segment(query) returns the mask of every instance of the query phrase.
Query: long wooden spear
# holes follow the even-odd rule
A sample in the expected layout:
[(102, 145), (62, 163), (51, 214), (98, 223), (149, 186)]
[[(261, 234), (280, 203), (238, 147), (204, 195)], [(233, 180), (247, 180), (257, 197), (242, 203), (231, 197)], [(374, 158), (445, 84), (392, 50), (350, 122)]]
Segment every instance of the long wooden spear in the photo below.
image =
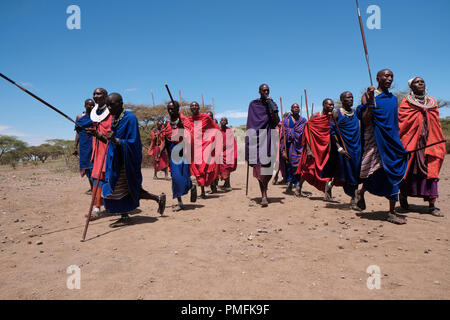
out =
[[(307, 94), (306, 89), (304, 89), (305, 97), (305, 105), (307, 116), (307, 120), (308, 120), (306, 124), (307, 126), (308, 132), (308, 136), (309, 134), (310, 139), (312, 139), (309, 123), (310, 118), (309, 116), (309, 112), (307, 102)], [(310, 145), (310, 146), (312, 152), (312, 147), (311, 143), (309, 143)]]
[(19, 85), (15, 82), (1, 73), (0, 72), (0, 77), (4, 78), (6, 80), (16, 86), (20, 89), (39, 101), (50, 108), (66, 118), (67, 119), (76, 125), (77, 127), (85, 129), (83, 127), (78, 124), (71, 118), (61, 111), (44, 100), (32, 93), (26, 89)]
[(358, 17), (360, 28), (365, 54), (366, 61), (368, 69), (370, 81), (371, 86), (373, 86), (371, 71), (369, 60), (369, 56), (367, 47), (365, 35), (362, 21), (361, 16), (358, 0), (355, 0), (356, 2)]
[[(370, 85), (373, 86), (371, 71), (369, 60), (369, 56), (367, 47), (365, 34), (360, 11), (358, 0), (355, 0), (357, 9), (358, 17), (360, 28), (362, 40), (365, 54), (366, 62), (367, 64), (370, 81)], [(374, 96), (373, 102), (375, 107), (376, 107), (376, 100)]]

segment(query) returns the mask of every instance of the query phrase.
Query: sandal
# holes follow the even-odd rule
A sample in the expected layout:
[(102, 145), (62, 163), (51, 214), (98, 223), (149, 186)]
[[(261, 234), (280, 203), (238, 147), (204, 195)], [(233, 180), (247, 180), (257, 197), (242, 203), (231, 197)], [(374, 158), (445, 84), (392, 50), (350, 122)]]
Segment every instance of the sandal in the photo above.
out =
[(389, 213), (389, 214), (386, 220), (389, 222), (400, 225), (405, 224), (406, 224), (406, 217), (401, 216), (394, 214)]
[(350, 203), (350, 205), (351, 209), (357, 211), (361, 211), (361, 210), (357, 205), (356, 200), (354, 200), (352, 199)]
[(366, 205), (364, 197), (364, 195), (361, 195), (357, 190), (356, 197), (356, 206), (362, 211), (366, 209)]
[(158, 208), (157, 212), (161, 215), (163, 215), (165, 210), (166, 202), (166, 197), (165, 193), (162, 193), (162, 194), (158, 196)]
[(439, 217), (444, 217), (444, 215), (442, 214), (440, 209), (436, 207), (429, 207), (428, 213), (434, 216)]
[[(99, 207), (94, 207), (92, 211), (90, 216), (89, 221), (94, 221), (99, 219), (103, 217), (104, 216), (101, 212)], [(87, 215), (84, 216), (87, 218)]]
[(268, 203), (267, 197), (266, 199), (265, 197), (261, 199), (261, 206), (264, 207), (268, 207), (269, 201)]
[(326, 183), (324, 195), (324, 200), (327, 201), (331, 201), (333, 200), (332, 196), (332, 192), (331, 192), (332, 190), (331, 181), (330, 181)]
[(131, 219), (128, 215), (126, 216), (122, 216), (121, 218), (114, 222), (109, 225), (111, 228), (115, 228), (125, 226), (131, 224)]
[(183, 210), (183, 206), (179, 205), (181, 204), (177, 204), (172, 207), (173, 212), (179, 212), (179, 211)]

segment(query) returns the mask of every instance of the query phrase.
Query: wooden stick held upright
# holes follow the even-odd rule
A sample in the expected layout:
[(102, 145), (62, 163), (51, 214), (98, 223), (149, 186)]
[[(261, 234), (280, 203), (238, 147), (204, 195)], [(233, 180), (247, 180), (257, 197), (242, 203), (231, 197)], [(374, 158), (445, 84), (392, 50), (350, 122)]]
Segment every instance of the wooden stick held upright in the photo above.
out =
[(202, 93), (202, 108), (204, 108), (204, 97)]
[(282, 97), (280, 97), (280, 101), (281, 117), (282, 117), (281, 121), (282, 127), (281, 125), (282, 132), (284, 139), (284, 149), (287, 155), (287, 150), (286, 137), (284, 127), (284, 118), (282, 102)]
[(341, 134), (340, 129), (335, 119), (332, 114), (332, 116), (331, 117), (335, 125), (338, 132), (339, 137), (341, 141), (343, 147), (346, 152), (348, 153), (348, 151), (345, 144), (344, 140)]
[[(371, 71), (369, 60), (369, 56), (367, 47), (365, 34), (360, 11), (358, 0), (355, 0), (356, 2), (357, 11), (359, 24), (360, 25), (360, 29), (363, 45), (365, 54), (366, 62), (368, 69), (369, 76), (370, 80), (370, 85), (373, 86)], [(376, 106), (376, 100), (374, 96), (374, 101), (373, 101), (375, 108)]]
[(248, 190), (249, 174), (249, 163), (247, 160), (247, 168), (246, 183), (246, 197), (248, 194)]
[[(306, 124), (307, 125), (308, 133), (308, 134), (311, 140), (311, 133), (309, 123), (310, 118), (309, 113), (307, 102), (307, 94), (306, 89), (304, 89), (305, 97), (305, 105), (307, 116), (307, 120), (308, 120)], [(310, 145), (311, 149), (312, 149), (311, 143)]]
[(300, 116), (302, 116), (302, 109), (303, 99), (303, 95), (301, 95), (301, 99), (300, 110)]
[(102, 161), (100, 166), (99, 173), (97, 180), (92, 192), (92, 197), (90, 206), (85, 225), (82, 237), (82, 241), (85, 241), (85, 239), (90, 219), (96, 195), (97, 194), (100, 177), (102, 173), (103, 168), (106, 157), (106, 155), (108, 151), (109, 141), (108, 141), (106, 145), (106, 146)]

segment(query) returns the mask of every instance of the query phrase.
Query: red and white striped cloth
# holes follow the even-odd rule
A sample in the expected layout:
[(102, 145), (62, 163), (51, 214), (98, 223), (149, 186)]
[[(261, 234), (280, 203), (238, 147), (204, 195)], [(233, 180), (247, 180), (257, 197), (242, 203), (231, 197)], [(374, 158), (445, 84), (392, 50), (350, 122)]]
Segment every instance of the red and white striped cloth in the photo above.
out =
[(360, 177), (363, 179), (367, 178), (371, 175), (377, 170), (382, 167), (382, 165), (377, 146), (374, 133), (374, 128), (372, 122), (365, 126), (364, 131), (364, 149), (362, 159)]

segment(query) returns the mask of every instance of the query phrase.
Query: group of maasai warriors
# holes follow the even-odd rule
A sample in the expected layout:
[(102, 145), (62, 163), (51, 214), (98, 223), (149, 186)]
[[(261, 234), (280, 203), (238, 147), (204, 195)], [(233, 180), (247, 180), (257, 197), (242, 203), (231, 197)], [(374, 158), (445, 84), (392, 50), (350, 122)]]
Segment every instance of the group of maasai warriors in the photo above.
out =
[[(263, 83), (259, 88), (260, 98), (250, 102), (246, 129), (245, 158), (259, 184), (261, 195), (261, 207), (268, 207), (268, 185), (277, 166), (287, 186), (286, 193), (301, 197), (308, 196), (301, 190), (305, 181), (324, 193), (324, 201), (332, 200), (332, 187), (341, 185), (350, 199), (350, 208), (360, 211), (366, 210), (365, 191), (389, 200), (387, 221), (397, 224), (406, 224), (406, 216), (397, 213), (408, 210), (407, 197), (420, 197), (429, 203), (429, 214), (443, 216), (435, 204), (438, 197), (439, 174), (446, 152), (443, 135), (436, 98), (427, 95), (425, 83), (421, 76), (409, 80), (410, 91), (398, 105), (397, 97), (389, 91), (393, 80), (393, 72), (386, 68), (377, 73), (378, 89), (372, 86), (363, 94), (360, 105), (353, 109), (353, 94), (347, 90), (340, 95), (341, 108), (335, 108), (332, 98), (323, 100), (321, 111), (306, 119), (302, 117), (299, 105), (294, 102), (289, 113), (284, 114), (280, 121), (278, 106), (269, 95), (269, 86)], [(141, 167), (143, 149), (140, 137), (138, 119), (134, 114), (124, 109), (122, 97), (117, 93), (108, 94), (105, 89), (99, 88), (94, 91), (93, 99), (85, 100), (85, 112), (77, 117), (75, 154), (80, 156), (80, 174), (89, 178), (94, 205), (89, 219), (94, 220), (107, 215), (122, 215), (110, 227), (120, 227), (131, 223), (130, 213), (139, 207), (140, 198), (157, 201), (159, 214), (163, 215), (166, 204), (166, 194), (151, 194), (143, 189)], [(211, 187), (211, 193), (217, 193), (219, 178), (225, 182), (220, 189), (231, 191), (230, 174), (237, 169), (237, 142), (226, 118), (217, 123), (212, 113), (201, 113), (198, 102), (191, 102), (189, 118), (180, 112), (180, 105), (176, 100), (167, 103), (168, 121), (157, 121), (153, 130), (148, 154), (153, 156), (154, 180), (159, 171), (164, 171), (166, 180), (170, 171), (175, 212), (185, 209), (182, 197), (189, 193), (191, 202), (197, 201), (197, 185), (201, 188), (200, 198), (207, 199), (205, 187)], [(394, 206), (399, 199), (401, 210)], [(100, 209), (104, 205), (106, 213)], [(277, 182), (278, 172), (273, 183)]]
[[(246, 139), (246, 159), (253, 168), (253, 175), (258, 181), (261, 193), (261, 206), (268, 206), (267, 186), (273, 175), (273, 163), (267, 159), (279, 150), (276, 156), (283, 179), (287, 186), (286, 193), (300, 197), (307, 196), (301, 191), (305, 181), (324, 193), (324, 201), (332, 201), (332, 187), (342, 186), (346, 195), (350, 196), (350, 208), (360, 211), (366, 210), (365, 192), (388, 199), (389, 203), (387, 221), (397, 224), (406, 224), (406, 217), (396, 212), (407, 212), (409, 208), (407, 197), (420, 197), (429, 203), (428, 213), (442, 218), (440, 210), (435, 205), (438, 195), (439, 174), (446, 152), (436, 99), (428, 95), (424, 79), (418, 76), (408, 81), (410, 93), (405, 96), (399, 106), (397, 98), (389, 89), (393, 81), (393, 72), (386, 68), (377, 73), (378, 89), (371, 85), (363, 95), (360, 105), (353, 109), (354, 97), (348, 90), (340, 95), (341, 108), (335, 108), (333, 100), (328, 98), (323, 100), (321, 111), (306, 119), (301, 116), (299, 105), (295, 102), (291, 107), (291, 112), (284, 115), (281, 122), (278, 115), (278, 106), (269, 95), (269, 86), (264, 84), (259, 87), (260, 98), (250, 103), (247, 122), (247, 135), (251, 136), (248, 130), (254, 130), (254, 137)], [(278, 148), (272, 149), (269, 145), (273, 144), (270, 140), (275, 137), (271, 133), (274, 129), (279, 131)], [(399, 199), (401, 208), (396, 211), (395, 206)], [(278, 172), (275, 176), (273, 183), (277, 184)], [(266, 144), (260, 144), (260, 140), (265, 140)], [(267, 155), (264, 160), (260, 155)]]
[[(139, 207), (141, 199), (149, 199), (158, 202), (158, 213), (163, 214), (166, 206), (166, 197), (164, 193), (157, 195), (149, 193), (142, 188), (143, 180), (141, 170), (143, 148), (141, 142), (138, 119), (133, 113), (124, 109), (122, 96), (117, 93), (108, 94), (102, 87), (94, 90), (93, 99), (85, 100), (85, 112), (77, 117), (75, 145), (74, 155), (79, 155), (80, 174), (89, 178), (91, 188), (87, 193), (92, 193), (94, 205), (89, 220), (95, 220), (108, 215), (121, 215), (119, 219), (111, 224), (110, 227), (120, 227), (131, 223), (130, 214)], [(225, 181), (220, 188), (226, 192), (231, 191), (230, 174), (237, 169), (237, 144), (232, 130), (228, 125), (227, 117), (222, 118), (219, 125), (211, 113), (200, 113), (199, 104), (195, 101), (190, 104), (191, 117), (187, 117), (180, 112), (180, 104), (174, 101), (167, 104), (168, 122), (158, 121), (153, 130), (148, 154), (153, 156), (154, 179), (158, 179), (157, 175), (158, 171), (164, 171), (166, 180), (170, 169), (173, 199), (178, 199), (172, 209), (176, 212), (184, 209), (182, 197), (190, 192), (190, 202), (197, 202), (197, 185), (201, 188), (200, 198), (207, 199), (205, 187), (211, 187), (211, 193), (216, 193), (220, 179)], [(103, 205), (107, 212), (100, 210)], [(191, 181), (191, 176), (195, 176), (195, 181)]]

